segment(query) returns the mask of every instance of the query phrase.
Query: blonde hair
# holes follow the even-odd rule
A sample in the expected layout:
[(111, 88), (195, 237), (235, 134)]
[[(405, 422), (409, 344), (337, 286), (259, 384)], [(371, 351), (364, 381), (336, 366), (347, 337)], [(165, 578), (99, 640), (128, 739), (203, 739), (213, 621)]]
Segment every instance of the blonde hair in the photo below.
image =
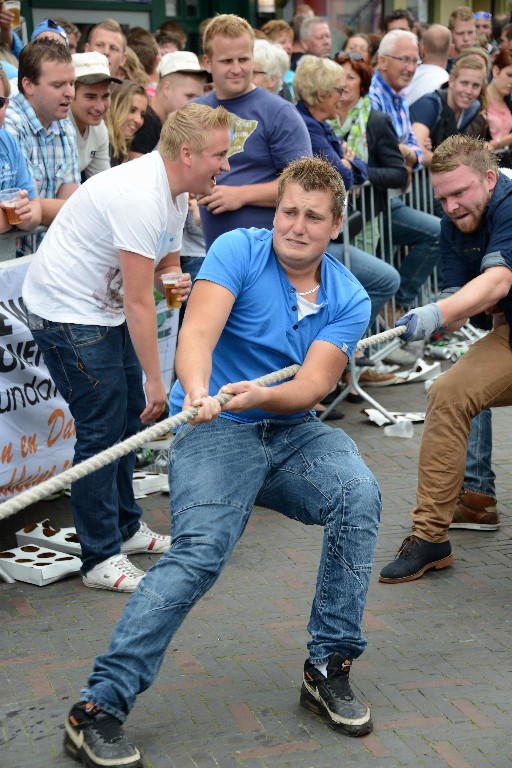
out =
[(120, 162), (124, 162), (128, 159), (129, 147), (130, 143), (123, 134), (122, 129), (132, 107), (134, 95), (141, 95), (148, 100), (144, 85), (128, 81), (124, 81), (121, 85), (117, 86), (112, 90), (111, 105), (105, 116), (105, 122), (108, 130), (109, 138), (109, 142), (112, 148), (112, 153), (113, 157), (118, 158)]
[(344, 70), (340, 65), (328, 59), (306, 54), (301, 57), (297, 66), (293, 86), (296, 96), (308, 106), (317, 106), (319, 102), (319, 96), (328, 96), (332, 91), (337, 81), (344, 78)]
[(346, 200), (346, 190), (340, 174), (329, 161), (317, 157), (306, 157), (291, 162), (283, 171), (279, 178), (276, 205), (276, 209), (280, 205), (287, 185), (291, 183), (299, 184), (305, 192), (318, 191), (326, 191), (331, 193), (332, 197), (331, 210), (334, 222), (343, 214)]
[(473, 46), (460, 52), (456, 58), (456, 62), (458, 62), (462, 59), (469, 56), (475, 56), (480, 58), (484, 62), (487, 67), (489, 72), (491, 68), (491, 59), (488, 53), (482, 48), (478, 46)]
[(483, 75), (481, 92), (479, 98), (482, 108), (487, 109), (488, 105), (487, 88), (486, 77), (487, 79), (488, 68), (486, 64), (486, 59), (491, 61), (484, 51), (476, 52), (471, 48), (472, 52), (464, 52), (457, 58), (452, 67), (450, 74), (449, 82), (459, 77), (461, 69), (467, 69), (480, 70)]
[(0, 63), (0, 83), (1, 81), (4, 87), (4, 96), (9, 98), (10, 94), (10, 90), (11, 92), (9, 80), (7, 76)]
[(469, 167), (484, 179), (488, 170), (492, 170), (499, 174), (499, 166), (495, 155), (487, 148), (484, 140), (462, 134), (454, 134), (443, 141), (435, 150), (431, 161), (430, 170), (432, 174), (452, 172), (462, 166)]
[(123, 43), (123, 53), (125, 49), (127, 44), (126, 37), (121, 26), (116, 19), (112, 18), (106, 18), (97, 24), (91, 27), (88, 33), (87, 38), (87, 42), (90, 43), (92, 37), (96, 29), (102, 29), (107, 31), (116, 33), (121, 35)]
[(245, 19), (233, 14), (222, 14), (215, 17), (209, 22), (204, 31), (203, 42), (203, 51), (207, 56), (211, 56), (213, 38), (217, 36), (222, 36), (234, 39), (239, 38), (245, 34), (249, 36), (251, 43), (251, 47), (253, 46), (255, 37), (253, 29)]
[(276, 77), (276, 82), (272, 90), (276, 93), (280, 91), (283, 85), (283, 79), (290, 65), (290, 60), (288, 54), (280, 46), (270, 42), (267, 38), (255, 40), (253, 56), (255, 67), (262, 70), (268, 77)]
[(261, 31), (270, 41), (274, 42), (276, 38), (285, 33), (289, 36), (291, 42), (293, 42), (294, 36), (293, 29), (289, 23), (281, 19), (273, 19), (268, 21), (261, 27)]
[(146, 81), (146, 73), (137, 54), (131, 47), (127, 46), (125, 50), (126, 58), (124, 65), (120, 67), (118, 76), (122, 78), (123, 74), (126, 79), (136, 84), (145, 85)]
[(214, 109), (210, 106), (193, 103), (189, 103), (170, 114), (167, 119), (162, 129), (158, 146), (158, 150), (164, 159), (173, 161), (178, 157), (180, 150), (184, 145), (188, 145), (192, 152), (199, 154), (208, 146), (210, 134), (213, 130), (230, 128), (230, 116), (227, 110), (220, 106)]
[(465, 22), (472, 21), (474, 22), (474, 14), (472, 8), (465, 6), (459, 6), (452, 11), (449, 17), (448, 29), (453, 32), (456, 21), (461, 21)]

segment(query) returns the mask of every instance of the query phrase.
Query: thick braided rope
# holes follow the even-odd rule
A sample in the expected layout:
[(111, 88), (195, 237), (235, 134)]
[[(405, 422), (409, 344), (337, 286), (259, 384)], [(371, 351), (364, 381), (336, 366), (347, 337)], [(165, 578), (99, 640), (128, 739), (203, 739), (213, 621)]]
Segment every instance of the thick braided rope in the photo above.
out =
[(402, 335), (406, 330), (406, 325), (395, 327), (375, 335), (364, 338), (360, 340), (356, 347), (359, 352), (371, 346), (380, 344)]
[[(129, 453), (134, 450), (183, 424), (196, 415), (199, 409), (195, 407), (190, 407), (175, 416), (165, 419), (88, 459), (29, 489), (0, 505), (0, 520), (46, 497), (63, 489), (66, 485), (84, 477)], [(294, 376), (299, 369), (300, 365), (293, 365), (253, 380), (253, 383), (259, 386), (266, 386)], [(214, 397), (223, 405), (230, 401), (234, 395), (222, 394)]]
[[(199, 408), (191, 407), (174, 416), (159, 422), (90, 458), (37, 485), (0, 505), (0, 520), (5, 518), (48, 496), (61, 490), (69, 484), (88, 475), (149, 442), (156, 439), (186, 422), (197, 414)], [(257, 386), (267, 386), (292, 377), (299, 371), (300, 365), (293, 365), (253, 380)], [(363, 349), (373, 344), (377, 344), (399, 335), (405, 331), (405, 327), (399, 327), (376, 335), (360, 341), (356, 348)], [(231, 400), (234, 395), (222, 394), (214, 396), (222, 406)]]

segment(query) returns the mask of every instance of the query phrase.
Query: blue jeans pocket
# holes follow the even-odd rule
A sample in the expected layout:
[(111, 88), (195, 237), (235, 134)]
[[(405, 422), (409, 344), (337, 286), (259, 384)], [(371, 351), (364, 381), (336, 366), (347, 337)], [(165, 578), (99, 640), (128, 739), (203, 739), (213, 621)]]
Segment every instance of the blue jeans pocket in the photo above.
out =
[(101, 342), (107, 337), (109, 330), (109, 326), (91, 325), (83, 325), (70, 323), (66, 325), (67, 332), (69, 336), (71, 344), (75, 347), (80, 347), (93, 345)]
[(53, 323), (54, 327), (48, 327), (50, 322), (28, 312), (29, 327), (33, 337), (43, 355), (44, 362), (48, 370), (53, 381), (62, 397), (68, 402), (71, 396), (72, 386), (68, 376), (65, 363), (60, 348), (65, 338), (62, 326)]

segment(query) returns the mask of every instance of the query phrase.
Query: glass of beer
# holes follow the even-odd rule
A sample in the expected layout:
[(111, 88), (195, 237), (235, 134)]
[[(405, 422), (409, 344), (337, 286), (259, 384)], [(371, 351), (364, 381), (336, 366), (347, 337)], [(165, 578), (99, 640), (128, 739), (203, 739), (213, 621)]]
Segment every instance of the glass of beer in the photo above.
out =
[(3, 4), (5, 9), (13, 14), (13, 18), (11, 21), (11, 27), (19, 27), (21, 23), (20, 10), (20, 0), (4, 0)]
[(9, 224), (16, 226), (22, 223), (22, 219), (18, 215), (15, 210), (15, 209), (19, 202), (20, 198), (20, 188), (8, 188), (10, 189), (0, 190), (0, 205), (5, 211)]
[(172, 288), (177, 285), (179, 278), (183, 275), (180, 273), (165, 273), (160, 277), (164, 286), (167, 305), (168, 309), (178, 309), (182, 306), (182, 302), (177, 299), (176, 295), (172, 293)]

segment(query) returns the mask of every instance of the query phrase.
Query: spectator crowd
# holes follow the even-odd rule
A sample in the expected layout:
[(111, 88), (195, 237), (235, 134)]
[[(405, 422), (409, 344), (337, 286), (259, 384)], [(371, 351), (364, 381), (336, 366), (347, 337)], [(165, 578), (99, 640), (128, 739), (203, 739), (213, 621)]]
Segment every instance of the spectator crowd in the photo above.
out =
[[(172, 538), (151, 532), (132, 493), (133, 455), (74, 484), (70, 501), (82, 549), (82, 577), (87, 587), (136, 593), (115, 630), (108, 654), (97, 659), (88, 687), (66, 722), (66, 748), (92, 765), (139, 765), (140, 755), (119, 730), (139, 692), (152, 683), (172, 633), (215, 579), (240, 536), (255, 499), (304, 523), (325, 525), (325, 543), (309, 628), (312, 637), (300, 701), (349, 736), (371, 731), (370, 710), (354, 696), (347, 680), (351, 664), (365, 649), (360, 626), (377, 532), (380, 504), (376, 482), (346, 435), (315, 420), (335, 393), (351, 385), (346, 366), (354, 355), (362, 386), (386, 386), (395, 376), (354, 350), (361, 335), (388, 326), (391, 307), (406, 327), (398, 358), (414, 363), (416, 344), (444, 327), (455, 331), (467, 317), (497, 332), (431, 389), (412, 534), (379, 577), (386, 584), (408, 581), (453, 563), (448, 527), (494, 530), (499, 526), (492, 458), (491, 405), (509, 405), (509, 382), (495, 361), (510, 353), (508, 297), (512, 264), (508, 243), (512, 183), (500, 169), (512, 168), (512, 19), (461, 6), (452, 11), (446, 25), (421, 23), (407, 10), (395, 10), (384, 19), (381, 34), (344, 29), (342, 50), (333, 52), (330, 23), (301, 3), (290, 23), (274, 18), (255, 30), (242, 17), (225, 13), (200, 23), (198, 50), (191, 50), (181, 25), (168, 20), (155, 32), (105, 19), (85, 32), (61, 17), (40, 22), (25, 46), (12, 30), (10, 12), (0, 9), (0, 105), (1, 189), (21, 188), (16, 205), (21, 250), (28, 248), (26, 233), (39, 227), (36, 252), (24, 286), (29, 325), (57, 387), (67, 400), (77, 429), (76, 463), (131, 435), (166, 411), (196, 405), (199, 414), (174, 439), (170, 461), (177, 478), (171, 492)], [(162, 292), (166, 271), (182, 273), (173, 292), (187, 307), (179, 335), (175, 384), (163, 382), (158, 363), (153, 287)], [(274, 371), (292, 360), (303, 366), (295, 380), (264, 391), (251, 385), (262, 364)], [(361, 236), (347, 244), (340, 233), (346, 191), (359, 187), (354, 206), (365, 213)], [(405, 195), (419, 170), (429, 167), (436, 199), (429, 213), (419, 197)], [(148, 576), (132, 564), (127, 555), (151, 551), (164, 555)], [(219, 388), (234, 397), (229, 409), (211, 403)], [(443, 273), (440, 298), (430, 292), (438, 266)], [(231, 454), (239, 452), (239, 478), (232, 477)], [(178, 479), (193, 475), (198, 479), (193, 493)], [(0, 233), (13, 227), (0, 207)], [(500, 382), (491, 387), (475, 369)], [(344, 414), (334, 409), (326, 417), (340, 420)], [(208, 471), (215, 458), (217, 476)]]

